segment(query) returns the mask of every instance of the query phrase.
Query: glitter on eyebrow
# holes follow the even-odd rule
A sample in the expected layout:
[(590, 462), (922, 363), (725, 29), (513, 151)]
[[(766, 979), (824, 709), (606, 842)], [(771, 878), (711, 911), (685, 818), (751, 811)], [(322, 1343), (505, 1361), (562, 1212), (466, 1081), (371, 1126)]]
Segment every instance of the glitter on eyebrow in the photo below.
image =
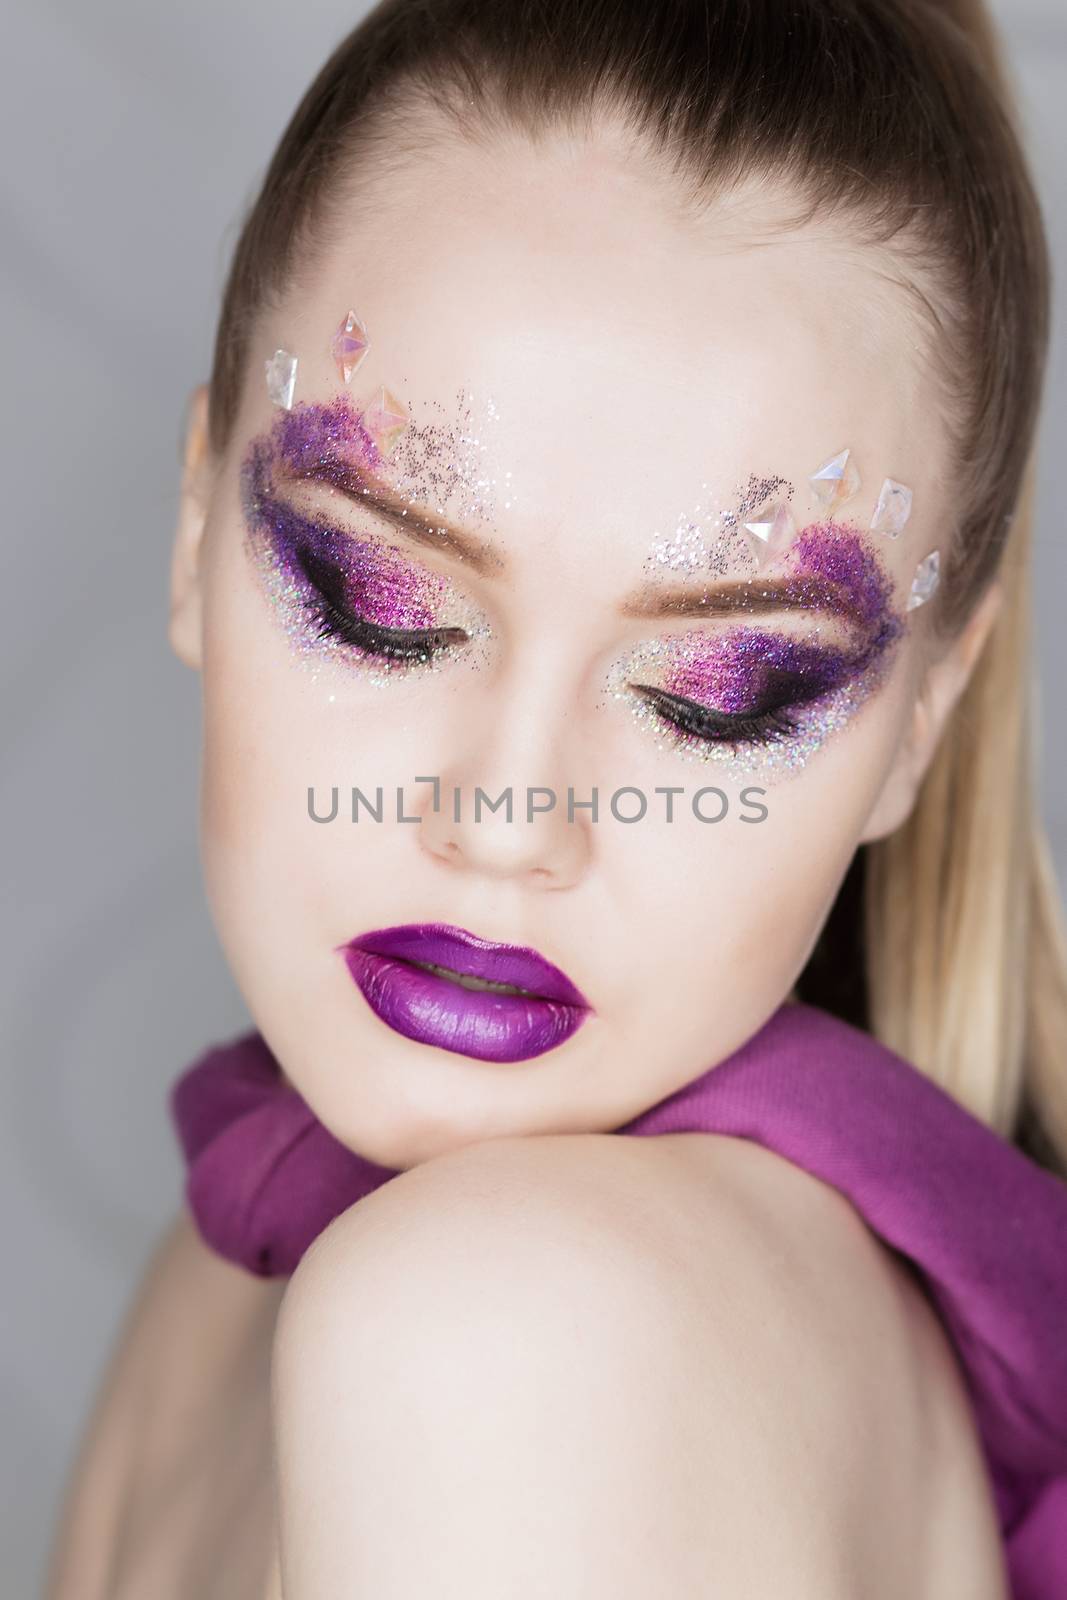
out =
[(390, 459), (390, 480), (396, 491), (413, 503), (450, 518), (461, 526), (493, 524), (499, 502), (506, 511), (515, 504), (515, 491), (510, 470), (498, 476), (492, 469), (493, 431), (499, 419), (498, 409), (491, 395), (479, 406), (473, 391), (462, 388), (457, 392), (457, 416), (449, 417), (440, 401), (432, 401), (428, 408), (441, 420), (411, 421)]
[(893, 609), (893, 582), (862, 530), (851, 524), (827, 521), (811, 524), (800, 532), (789, 552), (788, 563), (796, 571), (798, 592), (802, 593), (806, 579), (832, 583), (847, 597), (854, 616), (866, 633), (868, 651), (882, 650), (903, 630), (903, 622)]
[(737, 504), (735, 509), (724, 512), (724, 521), (730, 524), (748, 519), (773, 497), (791, 500), (794, 492), (792, 484), (777, 476), (765, 477), (750, 475), (745, 486), (737, 491)]
[(781, 477), (752, 475), (737, 489), (733, 505), (725, 509), (715, 508), (713, 493), (707, 483), (701, 484), (701, 497), (693, 507), (679, 514), (674, 535), (657, 537), (642, 569), (650, 577), (663, 570), (693, 574), (699, 572), (721, 577), (736, 569), (754, 570), (758, 564), (750, 539), (742, 526), (775, 495), (787, 501), (793, 496), (793, 486)]
[(287, 415), (288, 426), (276, 435), (276, 448), (293, 476), (312, 473), (322, 481), (322, 468), (341, 467), (354, 460), (387, 483), (396, 497), (463, 526), (493, 524), (499, 500), (509, 510), (518, 498), (511, 471), (497, 472), (493, 461), (498, 408), (491, 396), (479, 403), (473, 391), (460, 388), (452, 414), (436, 399), (421, 408), (431, 419), (410, 414), (408, 423), (385, 459), (360, 407), (344, 393), (327, 402), (311, 403)]

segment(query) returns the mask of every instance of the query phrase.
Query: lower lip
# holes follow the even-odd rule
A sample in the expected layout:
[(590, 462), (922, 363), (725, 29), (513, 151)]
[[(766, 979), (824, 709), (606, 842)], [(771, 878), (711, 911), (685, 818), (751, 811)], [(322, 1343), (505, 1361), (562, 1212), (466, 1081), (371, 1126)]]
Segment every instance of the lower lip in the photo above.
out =
[(508, 1062), (530, 1059), (559, 1046), (579, 1028), (589, 1012), (585, 1008), (560, 1001), (482, 990), (473, 990), (405, 962), (347, 946), (343, 952), (350, 973), (371, 1009), (395, 1032), (417, 1041), (480, 1060)]

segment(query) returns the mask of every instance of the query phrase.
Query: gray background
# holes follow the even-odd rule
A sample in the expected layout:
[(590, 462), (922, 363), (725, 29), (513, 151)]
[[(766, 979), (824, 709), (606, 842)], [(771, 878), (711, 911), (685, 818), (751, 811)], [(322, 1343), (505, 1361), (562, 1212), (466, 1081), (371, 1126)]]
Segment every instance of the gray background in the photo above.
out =
[[(198, 739), (197, 683), (165, 646), (166, 584), (184, 403), (189, 387), (206, 375), (217, 299), (237, 220), (289, 112), (328, 50), (367, 8), (307, 0), (297, 9), (240, 0), (188, 0), (178, 9), (123, 0), (23, 0), (9, 12), (2, 88), (5, 317), (0, 392), (15, 446), (5, 466), (6, 541), (3, 644), (14, 692), (5, 699), (8, 921), (2, 969), (6, 1042), (0, 1122), (0, 1212), (6, 1220), (1, 1379), (4, 1447), (0, 1500), (4, 1594), (36, 1594), (63, 1478), (107, 1353), (152, 1244), (180, 1202), (181, 1164), (164, 1105), (167, 1086), (201, 1048), (248, 1025), (201, 899), (195, 828)], [(1067, 352), (1062, 284), (1045, 428), (1037, 595), (1047, 757), (1044, 800), (1062, 874), (1067, 863), (1067, 779), (1058, 696), (1067, 677), (1062, 455), (1067, 404)], [(1067, 256), (1067, 11), (1062, 0), (1002, 0), (998, 7), (1019, 83), (1060, 276)]]

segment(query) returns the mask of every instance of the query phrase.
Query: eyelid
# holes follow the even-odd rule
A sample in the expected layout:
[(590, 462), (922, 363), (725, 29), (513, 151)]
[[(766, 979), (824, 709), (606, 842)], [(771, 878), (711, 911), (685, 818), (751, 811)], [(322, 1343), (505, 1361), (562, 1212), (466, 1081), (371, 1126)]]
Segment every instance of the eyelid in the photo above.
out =
[(704, 702), (690, 694), (684, 694), (661, 685), (649, 684), (628, 680), (631, 688), (646, 697), (664, 697), (681, 705), (688, 705), (698, 712), (725, 719), (741, 720), (781, 711), (805, 704), (820, 697), (827, 691), (823, 685), (814, 687), (805, 683), (798, 692), (761, 699), (758, 703), (736, 711), (726, 711), (722, 707)]
[[(315, 506), (301, 504), (298, 500), (286, 501), (298, 515), (306, 519), (313, 535), (336, 537), (354, 545), (372, 544), (395, 555), (415, 567), (421, 566), (416, 553), (402, 539), (390, 538), (390, 534), (396, 531), (392, 522), (380, 515), (373, 506), (362, 507), (352, 501), (344, 502), (350, 506), (353, 516), (347, 519), (336, 514), (336, 502), (330, 497), (330, 512), (320, 501), (330, 492), (324, 488), (324, 496), (315, 495)], [(360, 517), (365, 525), (358, 528), (353, 526), (353, 517)], [(306, 481), (292, 478), (291, 483), (298, 487)], [(445, 577), (427, 566), (426, 571)]]
[[(801, 669), (775, 665), (772, 661), (759, 664), (756, 685), (761, 699), (770, 707), (807, 703), (823, 696), (833, 687), (815, 674), (806, 673)], [(692, 663), (681, 662), (668, 651), (659, 655), (660, 669), (669, 675)], [(819, 656), (825, 656), (827, 666), (835, 659), (840, 659), (842, 653), (834, 646), (809, 645), (812, 652)], [(673, 688), (667, 691), (700, 707), (703, 703), (698, 695)], [(639, 670), (646, 670), (649, 663), (639, 659)], [(665, 690), (664, 685), (652, 685)], [(739, 714), (753, 714), (748, 711)]]
[[(451, 645), (469, 642), (470, 635), (461, 627), (437, 624), (406, 628), (378, 623), (353, 609), (344, 591), (345, 575), (338, 563), (305, 547), (300, 547), (296, 553), (300, 568), (315, 597), (308, 602), (318, 614), (323, 633), (337, 638), (351, 649), (365, 652), (368, 657), (396, 665), (425, 664), (444, 654)], [(419, 651), (419, 644), (426, 644), (426, 649)]]
[[(702, 706), (686, 697), (650, 686), (634, 685), (642, 694), (643, 700), (681, 741), (692, 741), (711, 747), (755, 746), (781, 742), (796, 732), (796, 722), (789, 714), (790, 707), (782, 705), (738, 713), (728, 713)], [(696, 726), (686, 726), (687, 720)]]
[[(298, 514), (305, 518), (311, 534), (319, 546), (325, 540), (342, 540), (345, 546), (369, 548), (400, 564), (412, 574), (446, 587), (442, 598), (445, 603), (457, 605), (469, 616), (482, 615), (483, 608), (463, 585), (461, 575), (419, 558), (426, 549), (431, 556), (447, 553), (422, 546), (413, 549), (393, 535), (390, 525), (355, 527), (327, 516), (318, 508), (296, 507)], [(373, 509), (368, 507), (368, 517), (377, 521)]]

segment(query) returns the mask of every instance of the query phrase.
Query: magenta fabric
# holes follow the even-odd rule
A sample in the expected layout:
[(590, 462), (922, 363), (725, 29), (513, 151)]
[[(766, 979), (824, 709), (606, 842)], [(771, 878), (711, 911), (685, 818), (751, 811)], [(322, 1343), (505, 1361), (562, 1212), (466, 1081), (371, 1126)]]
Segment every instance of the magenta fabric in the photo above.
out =
[[(979, 1121), (909, 1063), (858, 1030), (812, 1007), (789, 1002), (735, 1053), (614, 1132), (633, 1136), (702, 1131), (752, 1139), (844, 1193), (876, 1235), (915, 1264), (954, 1344), (970, 1391), (1002, 1529), (1014, 1600), (1063, 1600), (1067, 1595), (1067, 1187)], [(186, 1199), (204, 1241), (227, 1259), (261, 1276), (290, 1274), (313, 1239), (342, 1211), (396, 1174), (347, 1150), (325, 1129), (296, 1091), (282, 1084), (276, 1062), (260, 1035), (252, 1033), (205, 1052), (172, 1086), (170, 1108), (187, 1163)]]

